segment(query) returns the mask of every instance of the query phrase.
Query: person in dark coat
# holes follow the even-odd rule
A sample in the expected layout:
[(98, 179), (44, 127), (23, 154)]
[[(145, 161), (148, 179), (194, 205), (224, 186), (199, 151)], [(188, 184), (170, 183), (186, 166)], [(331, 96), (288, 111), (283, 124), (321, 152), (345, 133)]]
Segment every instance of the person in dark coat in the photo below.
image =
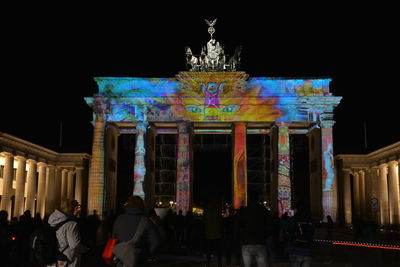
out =
[[(159, 233), (155, 224), (144, 215), (144, 204), (142, 198), (138, 196), (130, 196), (127, 201), (125, 205), (125, 213), (117, 217), (114, 224), (113, 228), (113, 232), (112, 236), (117, 239), (121, 242), (126, 242), (132, 239), (137, 229), (142, 218), (146, 218), (146, 225), (143, 233), (141, 237), (140, 237), (136, 246), (142, 249), (142, 253), (139, 255), (139, 259), (138, 266), (146, 266), (147, 259), (153, 256), (160, 244), (160, 240)], [(117, 265), (118, 267), (122, 267), (123, 263), (120, 261)]]
[(248, 206), (240, 209), (238, 216), (236, 231), (240, 241), (242, 250), (242, 258), (245, 267), (250, 267), (252, 259), (254, 256), (258, 267), (265, 267), (267, 263), (266, 248), (265, 244), (267, 236), (267, 216), (265, 208), (260, 205), (256, 194), (249, 194), (248, 201)]

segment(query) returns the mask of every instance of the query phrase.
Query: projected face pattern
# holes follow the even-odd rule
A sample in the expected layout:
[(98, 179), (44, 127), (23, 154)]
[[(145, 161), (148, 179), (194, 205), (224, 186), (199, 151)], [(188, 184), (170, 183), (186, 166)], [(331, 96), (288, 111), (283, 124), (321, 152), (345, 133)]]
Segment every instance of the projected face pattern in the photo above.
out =
[(241, 72), (204, 73), (196, 72), (180, 72), (176, 79), (168, 78), (95, 78), (99, 88), (99, 95), (92, 98), (86, 98), (87, 103), (92, 107), (95, 113), (103, 112), (107, 114), (107, 121), (174, 121), (186, 120), (196, 122), (245, 121), (305, 121), (309, 119), (298, 104), (298, 96), (320, 96), (329, 95), (329, 79), (306, 80), (302, 79), (288, 79), (252, 78), (248, 79), (247, 75)]

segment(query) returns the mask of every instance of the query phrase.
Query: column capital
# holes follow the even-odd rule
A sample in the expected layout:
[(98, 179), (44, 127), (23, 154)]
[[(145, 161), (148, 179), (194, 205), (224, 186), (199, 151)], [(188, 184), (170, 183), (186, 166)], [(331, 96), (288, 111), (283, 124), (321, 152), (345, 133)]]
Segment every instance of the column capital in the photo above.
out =
[(26, 161), (26, 158), (23, 156), (22, 156), (16, 155), (18, 156), (14, 156), (14, 159), (18, 161)]
[(55, 165), (49, 164), (47, 166), (48, 169), (54, 169), (57, 167)]
[(349, 173), (349, 175), (352, 171), (352, 169), (350, 168), (342, 168), (342, 171), (345, 172)]
[(326, 120), (328, 121), (321, 121), (320, 124), (321, 128), (332, 128), (334, 126), (335, 122), (336, 121), (330, 120)]
[(62, 173), (68, 173), (69, 171), (69, 170), (62, 167), (59, 167), (62, 169)]
[(391, 166), (397, 167), (399, 164), (399, 162), (394, 160), (390, 161), (389, 160), (388, 165)]
[(388, 164), (387, 163), (383, 163), (378, 166), (379, 168), (380, 169), (389, 167), (388, 166)]
[(42, 162), (38, 162), (37, 165), (39, 167), (46, 167), (47, 165), (47, 163)]
[(37, 161), (33, 159), (28, 158), (26, 161), (27, 164), (37, 164)]
[(14, 155), (12, 153), (8, 152), (4, 152), (6, 151), (0, 153), (0, 154), (5, 157), (13, 157)]

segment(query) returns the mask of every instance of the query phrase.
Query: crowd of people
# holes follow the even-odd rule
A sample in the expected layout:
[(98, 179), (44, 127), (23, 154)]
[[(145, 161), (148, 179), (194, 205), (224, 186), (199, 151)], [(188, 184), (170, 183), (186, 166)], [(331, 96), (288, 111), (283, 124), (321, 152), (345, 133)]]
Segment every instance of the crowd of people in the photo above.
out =
[[(312, 251), (312, 244), (314, 225), (307, 214), (299, 210), (294, 216), (273, 214), (267, 209), (255, 198), (249, 197), (247, 206), (237, 210), (231, 208), (221, 211), (220, 200), (210, 198), (205, 207), (202, 215), (194, 214), (189, 211), (185, 214), (180, 209), (177, 213), (171, 208), (163, 218), (158, 216), (153, 208), (145, 215), (143, 200), (137, 196), (130, 196), (126, 202), (123, 214), (104, 213), (101, 221), (95, 210), (91, 216), (82, 216), (79, 203), (75, 201), (68, 201), (61, 210), (56, 210), (42, 220), (40, 214), (36, 214), (33, 219), (29, 210), (18, 218), (13, 218), (9, 223), (7, 211), (0, 211), (0, 250), (2, 262), (2, 266), (15, 266), (19, 267), (34, 266), (40, 267), (42, 263), (35, 263), (32, 251), (32, 237), (37, 230), (46, 226), (55, 228), (58, 243), (57, 247), (62, 257), (57, 258), (57, 263), (46, 266), (65, 266), (79, 267), (81, 259), (90, 249), (103, 246), (109, 237), (117, 238), (121, 242), (129, 241), (134, 235), (142, 218), (145, 218), (145, 228), (138, 245), (141, 249), (139, 266), (145, 266), (152, 260), (154, 261), (159, 253), (178, 253), (183, 251), (192, 255), (204, 256), (206, 266), (210, 266), (214, 257), (218, 266), (239, 266), (250, 267), (253, 262), (259, 266), (271, 266), (283, 259), (291, 260), (293, 266), (310, 266)], [(118, 267), (123, 266), (123, 262), (117, 259), (116, 263)]]

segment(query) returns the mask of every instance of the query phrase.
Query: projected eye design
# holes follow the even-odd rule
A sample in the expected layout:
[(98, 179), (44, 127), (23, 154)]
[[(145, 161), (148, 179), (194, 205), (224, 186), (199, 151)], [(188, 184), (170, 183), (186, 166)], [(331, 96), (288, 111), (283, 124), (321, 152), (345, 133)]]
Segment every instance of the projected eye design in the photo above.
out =
[(238, 105), (228, 105), (228, 106), (222, 109), (222, 112), (230, 113), (233, 112), (237, 112), (235, 111), (239, 110), (240, 106)]
[(196, 106), (187, 106), (186, 108), (189, 112), (196, 113), (201, 113), (202, 111), (202, 109)]

